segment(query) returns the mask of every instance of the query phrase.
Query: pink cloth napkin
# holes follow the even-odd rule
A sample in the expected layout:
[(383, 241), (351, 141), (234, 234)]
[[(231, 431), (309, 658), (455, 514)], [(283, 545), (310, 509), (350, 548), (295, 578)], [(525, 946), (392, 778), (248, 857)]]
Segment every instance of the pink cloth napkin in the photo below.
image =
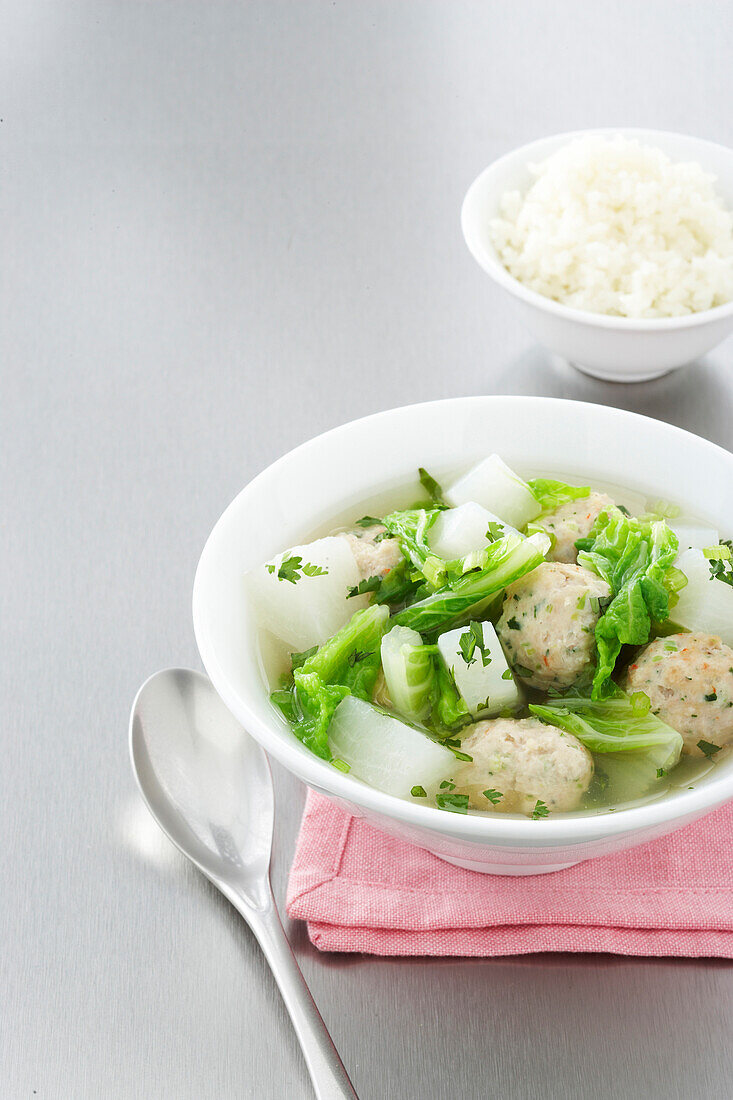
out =
[(492, 876), (459, 869), (418, 848), (392, 838), (342, 811), (322, 796), (309, 792), (288, 888), (287, 909), (291, 917), (306, 920), (311, 941), (322, 951), (361, 952), (379, 955), (492, 956), (557, 951), (733, 958), (733, 803), (660, 840), (551, 874), (527, 877)]

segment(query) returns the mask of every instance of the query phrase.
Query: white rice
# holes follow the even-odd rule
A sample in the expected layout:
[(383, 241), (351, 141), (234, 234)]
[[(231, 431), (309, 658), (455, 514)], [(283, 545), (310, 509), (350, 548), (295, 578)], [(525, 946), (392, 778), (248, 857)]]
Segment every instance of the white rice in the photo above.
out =
[(503, 264), (516, 279), (536, 292), (579, 310), (636, 318), (680, 316), (712, 308), (733, 299), (733, 218), (714, 189), (715, 178), (696, 163), (674, 163), (661, 150), (619, 136), (614, 138), (588, 137), (573, 141), (530, 170), (536, 178), (524, 196), (518, 191), (506, 192), (500, 200), (500, 216), (490, 223), (491, 237)]

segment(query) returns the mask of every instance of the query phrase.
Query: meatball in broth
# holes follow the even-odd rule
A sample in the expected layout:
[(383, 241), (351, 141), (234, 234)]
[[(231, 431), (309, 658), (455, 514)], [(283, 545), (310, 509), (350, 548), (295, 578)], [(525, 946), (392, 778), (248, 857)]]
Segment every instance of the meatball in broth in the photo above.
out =
[[(567, 811), (577, 808), (593, 777), (593, 759), (587, 749), (571, 734), (565, 733), (534, 718), (516, 719), (500, 719), (478, 722), (468, 728), (461, 742), (461, 751), (473, 756), (473, 761), (462, 766), (454, 778), (457, 794), (468, 794), (470, 806), (479, 809), (506, 812), (531, 813), (539, 799), (552, 811)], [(493, 793), (490, 799), (486, 793), (487, 789)]]
[(733, 650), (717, 637), (701, 633), (685, 633), (657, 639), (644, 648), (627, 670), (624, 687), (629, 693), (639, 691), (649, 696), (652, 712), (682, 735), (684, 742), (683, 752), (695, 756), (706, 756), (699, 744), (700, 740), (722, 748), (733, 743)]
[(606, 494), (592, 491), (588, 497), (566, 503), (555, 510), (540, 517), (537, 521), (555, 539), (552, 548), (548, 554), (548, 560), (565, 563), (576, 563), (577, 557), (576, 540), (587, 537), (600, 513), (615, 506), (613, 500)]
[(380, 523), (364, 530), (343, 533), (342, 537), (347, 541), (352, 552), (362, 579), (367, 579), (373, 576), (383, 576), (402, 560), (403, 557), (398, 540), (386, 536), (386, 529)]
[(542, 690), (568, 688), (593, 666), (595, 655), (594, 631), (601, 612), (601, 601), (607, 600), (611, 594), (609, 585), (595, 574), (577, 565), (558, 563), (543, 563), (520, 580), (508, 587), (501, 617), (497, 625), (497, 631), (508, 660), (517, 674), (526, 685)]

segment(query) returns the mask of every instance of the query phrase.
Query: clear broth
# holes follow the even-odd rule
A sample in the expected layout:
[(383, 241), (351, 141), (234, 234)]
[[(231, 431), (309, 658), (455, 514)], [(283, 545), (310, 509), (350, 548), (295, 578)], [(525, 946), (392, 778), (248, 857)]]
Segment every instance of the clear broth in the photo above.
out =
[[(618, 811), (652, 803), (694, 787), (701, 781), (710, 777), (732, 755), (730, 749), (716, 753), (716, 758), (696, 757), (683, 754), (677, 766), (642, 797), (630, 800), (609, 801), (596, 784), (592, 783), (577, 810), (552, 812), (552, 817), (583, 817)], [(352, 529), (356, 521), (364, 515), (385, 515), (392, 511), (409, 507), (425, 498), (425, 492), (416, 476), (414, 481), (382, 489), (345, 508), (303, 534), (299, 541), (303, 543)], [(558, 471), (535, 470), (523, 473), (528, 477), (552, 477), (573, 484), (590, 484), (593, 491), (605, 492), (619, 504), (624, 505), (634, 514), (641, 509), (650, 510), (658, 498), (596, 478), (588, 479)], [(270, 692), (278, 687), (290, 668), (289, 650), (262, 624), (257, 640), (261, 672)], [(465, 470), (466, 464), (439, 471), (439, 482), (444, 483)], [(694, 522), (707, 522), (687, 511), (681, 509), (679, 519)], [(604, 754), (593, 754), (595, 767), (602, 771)], [(525, 706), (514, 711), (512, 717), (520, 718), (530, 716)], [(472, 809), (468, 814), (482, 816), (501, 811)], [(548, 699), (542, 693), (524, 690), (535, 701)], [(522, 818), (526, 815), (504, 813), (504, 817)], [(280, 711), (273, 705), (279, 719), (285, 722)], [(465, 730), (453, 735), (460, 738), (465, 735)]]

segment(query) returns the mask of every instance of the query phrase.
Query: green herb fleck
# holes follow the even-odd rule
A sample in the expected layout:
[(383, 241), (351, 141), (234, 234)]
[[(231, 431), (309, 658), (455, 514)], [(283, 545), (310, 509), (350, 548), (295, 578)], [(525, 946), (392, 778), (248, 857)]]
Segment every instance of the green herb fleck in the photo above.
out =
[(516, 630), (520, 630), (521, 626), (519, 622), (515, 616), (514, 616), (507, 621), (507, 625), (509, 629)]
[(482, 792), (487, 799), (493, 804), (496, 805), (500, 801), (503, 796), (502, 793), (494, 789), (489, 789)]
[(546, 804), (541, 800), (537, 800), (537, 801), (531, 815), (533, 819), (540, 819), (548, 816), (549, 810)]
[[(707, 549), (703, 551), (710, 563), (709, 565), (711, 578), (719, 580), (733, 587), (733, 540), (724, 540), (719, 546)], [(716, 554), (715, 558), (711, 559), (712, 552)]]
[(501, 679), (506, 681), (512, 680), (512, 672), (508, 667), (502, 674)]
[(497, 541), (504, 537), (505, 531), (505, 527), (500, 523), (495, 521), (491, 521), (488, 526), (485, 537), (491, 542)]
[[(328, 570), (319, 566), (303, 562), (301, 555), (289, 555), (283, 558), (277, 572), (278, 580), (294, 583), (301, 579), (300, 574), (310, 577), (327, 575)], [(271, 563), (266, 566), (269, 573), (274, 573), (276, 568), (275, 564)]]
[(719, 753), (721, 747), (713, 743), (703, 740), (697, 741), (697, 746), (707, 758), (714, 756), (718, 751)]
[(356, 521), (355, 525), (364, 528), (368, 528), (374, 526), (381, 525), (381, 519), (366, 515)]
[(483, 638), (483, 628), (481, 623), (473, 621), (469, 625), (468, 630), (459, 637), (459, 648), (464, 661), (468, 667), (476, 661), (474, 654), (477, 649), (481, 656), (483, 666), (486, 667), (491, 661), (491, 657), (486, 651)]
[(371, 651), (360, 651), (356, 648), (348, 655), (348, 664), (350, 668), (352, 668), (371, 654)]
[(360, 580), (357, 585), (348, 587), (347, 592), (347, 598), (351, 598), (360, 595), (366, 594), (378, 590), (382, 582), (382, 577), (376, 575)]
[(436, 796), (436, 802), (439, 808), (448, 811), (458, 813), (467, 813), (469, 800), (469, 796), (465, 794), (457, 794), (448, 792), (440, 793)]
[(425, 789), (420, 785), (416, 785), (411, 788), (411, 792), (410, 792), (413, 797), (427, 797)]
[(316, 645), (307, 650), (291, 654), (291, 666), (293, 671), (299, 668), (312, 656), (317, 652), (318, 646)]
[(426, 469), (420, 467), (418, 471), (420, 481), (434, 503), (444, 504), (443, 496), (441, 487), (437, 481), (430, 475)]

